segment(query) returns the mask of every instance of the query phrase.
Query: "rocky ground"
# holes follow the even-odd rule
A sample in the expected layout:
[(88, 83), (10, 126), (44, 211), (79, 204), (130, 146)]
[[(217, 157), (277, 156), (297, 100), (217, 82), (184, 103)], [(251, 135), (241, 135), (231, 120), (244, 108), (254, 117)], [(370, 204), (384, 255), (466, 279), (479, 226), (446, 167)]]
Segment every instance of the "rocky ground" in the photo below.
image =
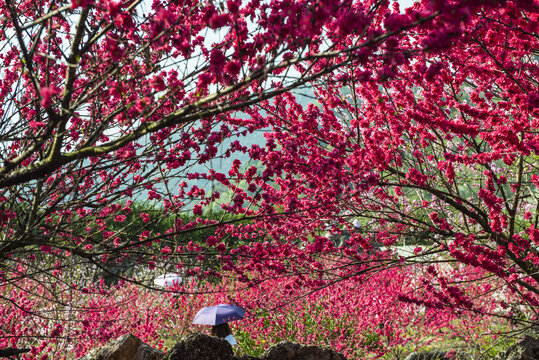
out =
[[(347, 360), (344, 356), (331, 349), (314, 346), (305, 346), (290, 342), (282, 342), (271, 347), (260, 357), (254, 357), (246, 355), (236, 355), (227, 341), (200, 333), (191, 333), (183, 338), (171, 349), (166, 353), (151, 347), (143, 342), (138, 338), (130, 334), (125, 335), (100, 348), (94, 349), (80, 360)], [(497, 356), (496, 360), (539, 360), (539, 339), (526, 335), (522, 340), (510, 348), (504, 353)], [(463, 360), (471, 359), (466, 354), (462, 353), (453, 354), (450, 352), (438, 350), (415, 352), (408, 355), (405, 360), (444, 360), (449, 358)]]
[(183, 338), (171, 349), (166, 353), (152, 348), (133, 335), (128, 334), (121, 337), (100, 348), (95, 349), (80, 360), (346, 360), (344, 356), (330, 349), (313, 346), (303, 346), (299, 344), (288, 342), (284, 342), (274, 345), (259, 358), (245, 355), (236, 356), (231, 346), (225, 340), (199, 333), (192, 333)]

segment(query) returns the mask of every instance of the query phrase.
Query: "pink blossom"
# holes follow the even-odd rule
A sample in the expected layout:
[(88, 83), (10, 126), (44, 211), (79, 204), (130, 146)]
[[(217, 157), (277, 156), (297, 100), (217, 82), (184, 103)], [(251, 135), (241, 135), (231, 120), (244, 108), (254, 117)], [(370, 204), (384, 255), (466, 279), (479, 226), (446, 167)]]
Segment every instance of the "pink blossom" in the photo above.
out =
[(229, 14), (219, 14), (215, 13), (209, 20), (208, 24), (211, 29), (216, 29), (221, 28), (229, 24), (230, 20), (230, 18)]
[(233, 76), (237, 76), (239, 73), (241, 69), (241, 65), (239, 61), (235, 60), (230, 60), (232, 61), (227, 62), (225, 66), (224, 67), (224, 71), (228, 74), (232, 75)]
[(225, 66), (226, 60), (226, 58), (223, 52), (219, 49), (213, 49), (210, 56), (210, 65), (215, 73), (220, 73)]
[(51, 85), (52, 86), (41, 87), (40, 91), (40, 95), (41, 99), (40, 104), (43, 108), (47, 108), (51, 106), (53, 103), (53, 99), (51, 98), (55, 95), (59, 94), (61, 91), (57, 86)]
[(71, 0), (71, 8), (74, 9), (80, 7), (85, 8), (90, 4), (92, 3), (92, 0)]
[(206, 241), (206, 244), (209, 246), (214, 246), (218, 241), (216, 237), (214, 236), (209, 236)]
[(409, 25), (410, 24), (410, 20), (408, 15), (406, 14), (389, 14), (384, 20), (384, 25), (387, 30), (391, 32), (397, 31), (398, 30)]
[(148, 223), (150, 221), (150, 217), (148, 213), (140, 213), (140, 217), (141, 217), (144, 223)]
[(153, 89), (157, 91), (164, 91), (166, 86), (162, 76), (155, 76), (150, 79), (149, 84)]
[(241, 4), (241, 1), (237, 0), (227, 0), (226, 5), (227, 3), (227, 7), (230, 12), (230, 13), (235, 14), (239, 11), (239, 8)]

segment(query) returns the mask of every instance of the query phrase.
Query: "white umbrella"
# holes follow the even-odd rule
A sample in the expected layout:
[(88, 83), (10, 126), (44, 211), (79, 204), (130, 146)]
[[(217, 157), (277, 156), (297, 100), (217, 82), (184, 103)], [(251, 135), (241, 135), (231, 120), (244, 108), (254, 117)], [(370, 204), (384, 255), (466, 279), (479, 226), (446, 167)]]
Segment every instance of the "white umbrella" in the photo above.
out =
[(182, 283), (182, 278), (180, 275), (173, 273), (167, 273), (169, 274), (164, 274), (159, 276), (154, 279), (154, 283), (156, 286), (165, 287), (171, 287)]

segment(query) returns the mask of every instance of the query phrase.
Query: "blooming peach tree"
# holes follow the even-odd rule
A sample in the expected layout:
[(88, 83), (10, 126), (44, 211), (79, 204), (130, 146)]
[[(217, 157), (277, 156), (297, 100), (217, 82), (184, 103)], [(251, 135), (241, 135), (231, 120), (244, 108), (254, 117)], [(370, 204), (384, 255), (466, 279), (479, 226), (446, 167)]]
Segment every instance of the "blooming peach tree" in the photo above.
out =
[[(442, 15), (410, 32), (401, 32), (390, 37), (379, 48), (363, 48), (360, 55), (369, 60), (359, 66), (343, 66), (313, 83), (315, 102), (304, 107), (289, 93), (279, 95), (275, 101), (264, 101), (249, 111), (269, 128), (266, 147), (252, 147), (251, 156), (265, 165), (264, 173), (250, 178), (249, 171), (239, 174), (263, 192), (256, 206), (272, 216), (272, 221), (258, 221), (272, 237), (288, 241), (303, 238), (307, 253), (329, 253), (336, 251), (334, 242), (324, 237), (322, 231), (334, 234), (349, 233), (343, 252), (360, 263), (351, 262), (350, 273), (367, 272), (381, 265), (372, 266), (358, 250), (372, 251), (374, 246), (391, 249), (398, 245), (417, 245), (411, 256), (391, 256), (384, 264), (439, 262), (469, 265), (486, 272), (487, 277), (503, 279), (506, 291), (519, 294), (519, 300), (510, 306), (500, 297), (500, 306), (507, 309), (507, 315), (528, 324), (538, 322), (534, 309), (539, 303), (539, 215), (538, 138), (539, 93), (537, 89), (539, 65), (536, 51), (538, 16), (537, 2), (502, 1), (495, 7), (479, 7), (480, 2), (435, 1), (429, 4)], [(483, 308), (473, 306), (473, 299), (482, 295), (466, 293), (451, 277), (443, 276), (443, 268), (432, 265), (421, 279), (417, 292), (398, 295), (401, 300), (431, 307), (488, 312)], [(427, 9), (421, 4), (416, 4), (402, 14), (385, 16), (382, 26), (388, 30), (405, 27), (417, 13)], [(279, 271), (296, 266), (272, 259), (270, 265)], [(329, 273), (320, 263), (309, 263), (319, 271)], [(326, 59), (324, 66), (331, 66), (333, 60)], [(265, 256), (255, 255), (253, 263)], [(494, 291), (488, 285), (483, 293)], [(335, 279), (347, 276), (339, 272)]]
[[(48, 265), (35, 273), (57, 273), (70, 261), (90, 263), (99, 267), (103, 262), (114, 263), (128, 258), (151, 268), (165, 256), (181, 267), (184, 243), (180, 234), (215, 224), (202, 218), (184, 222), (180, 215), (187, 210), (201, 216), (204, 209), (219, 203), (220, 193), (192, 181), (216, 181), (233, 188), (237, 172), (244, 170), (238, 159), (227, 174), (217, 172), (209, 167), (211, 160), (249, 151), (254, 159), (257, 152), (241, 145), (241, 137), (266, 126), (266, 120), (256, 115), (245, 119), (245, 112), (254, 105), (299, 88), (310, 86), (324, 76), (344, 67), (364, 67), (373, 57), (395, 52), (383, 44), (399, 35), (431, 21), (442, 14), (440, 10), (428, 8), (401, 16), (384, 1), (356, 2), (352, 1), (244, 2), (230, 0), (225, 3), (178, 1), (4, 1), (0, 3), (2, 56), (0, 91), (3, 99), (0, 111), (0, 169), (1, 227), (0, 252), (4, 277), (21, 276), (28, 266)], [(235, 186), (233, 202), (221, 205), (224, 210), (244, 218), (263, 216), (267, 211), (265, 204), (255, 209), (247, 206), (247, 192)], [(141, 199), (159, 207), (161, 211), (132, 213), (132, 203)], [(207, 245), (223, 253), (226, 249), (219, 236), (207, 239)], [(189, 244), (188, 253), (199, 251), (199, 244)], [(258, 193), (264, 187), (252, 184), (249, 189)], [(165, 217), (167, 229), (155, 230)], [(210, 171), (194, 172), (192, 167), (204, 168)], [(387, 21), (399, 21), (388, 27)]]
[[(248, 285), (255, 285), (265, 278), (295, 274), (297, 286), (326, 287), (337, 281), (415, 260), (395, 258), (390, 252), (369, 254), (373, 241), (389, 247), (404, 241), (423, 242), (427, 252), (447, 254), (435, 261), (453, 261), (477, 267), (505, 281), (525, 304), (536, 305), (539, 258), (535, 247), (539, 241), (536, 163), (539, 94), (537, 90), (537, 3), (532, 0), (496, 1), (425, 0), (404, 11), (387, 0), (228, 1), (224, 2), (124, 0), (21, 1), (1, 0), (0, 5), (0, 96), (0, 282), (5, 284), (32, 277), (48, 287), (40, 296), (57, 299), (57, 281), (81, 291), (89, 287), (64, 270), (69, 265), (98, 268), (121, 277), (111, 264), (128, 261), (152, 269), (163, 264), (184, 270), (186, 275), (208, 276), (230, 271)], [(445, 270), (432, 266), (422, 279), (425, 288), (417, 293), (398, 294), (401, 300), (433, 307), (478, 310), (468, 294), (444, 275)], [(321, 234), (327, 228), (332, 232), (350, 231), (351, 237), (341, 249)], [(184, 234), (210, 228), (216, 231), (199, 243), (185, 241)], [(231, 168), (221, 171), (212, 167), (212, 160), (234, 158)], [(217, 207), (230, 216), (217, 219), (205, 217), (203, 211)], [(265, 143), (245, 145), (254, 131), (264, 131)], [(200, 182), (212, 182), (232, 195), (227, 197)], [(132, 206), (140, 200), (149, 202), (148, 211)], [(298, 92), (312, 104), (300, 105)], [(181, 215), (187, 211), (195, 215), (188, 221)], [(360, 231), (351, 227), (353, 220), (361, 225)]]

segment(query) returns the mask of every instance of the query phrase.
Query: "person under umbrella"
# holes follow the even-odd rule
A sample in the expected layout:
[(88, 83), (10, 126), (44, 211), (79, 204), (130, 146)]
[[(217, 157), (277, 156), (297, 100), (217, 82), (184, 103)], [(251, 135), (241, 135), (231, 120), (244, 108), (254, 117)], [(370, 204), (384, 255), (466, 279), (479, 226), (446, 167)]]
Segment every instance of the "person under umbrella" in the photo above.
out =
[(225, 323), (221, 324), (212, 326), (211, 333), (210, 331), (211, 336), (213, 336), (226, 340), (232, 346), (237, 346), (237, 342), (228, 323)]
[(236, 320), (243, 319), (245, 314), (245, 310), (235, 305), (219, 304), (220, 305), (202, 308), (196, 315), (193, 321), (194, 324), (212, 325), (211, 335), (221, 338), (229, 342), (231, 346), (236, 346), (237, 342), (233, 335), (228, 322)]

